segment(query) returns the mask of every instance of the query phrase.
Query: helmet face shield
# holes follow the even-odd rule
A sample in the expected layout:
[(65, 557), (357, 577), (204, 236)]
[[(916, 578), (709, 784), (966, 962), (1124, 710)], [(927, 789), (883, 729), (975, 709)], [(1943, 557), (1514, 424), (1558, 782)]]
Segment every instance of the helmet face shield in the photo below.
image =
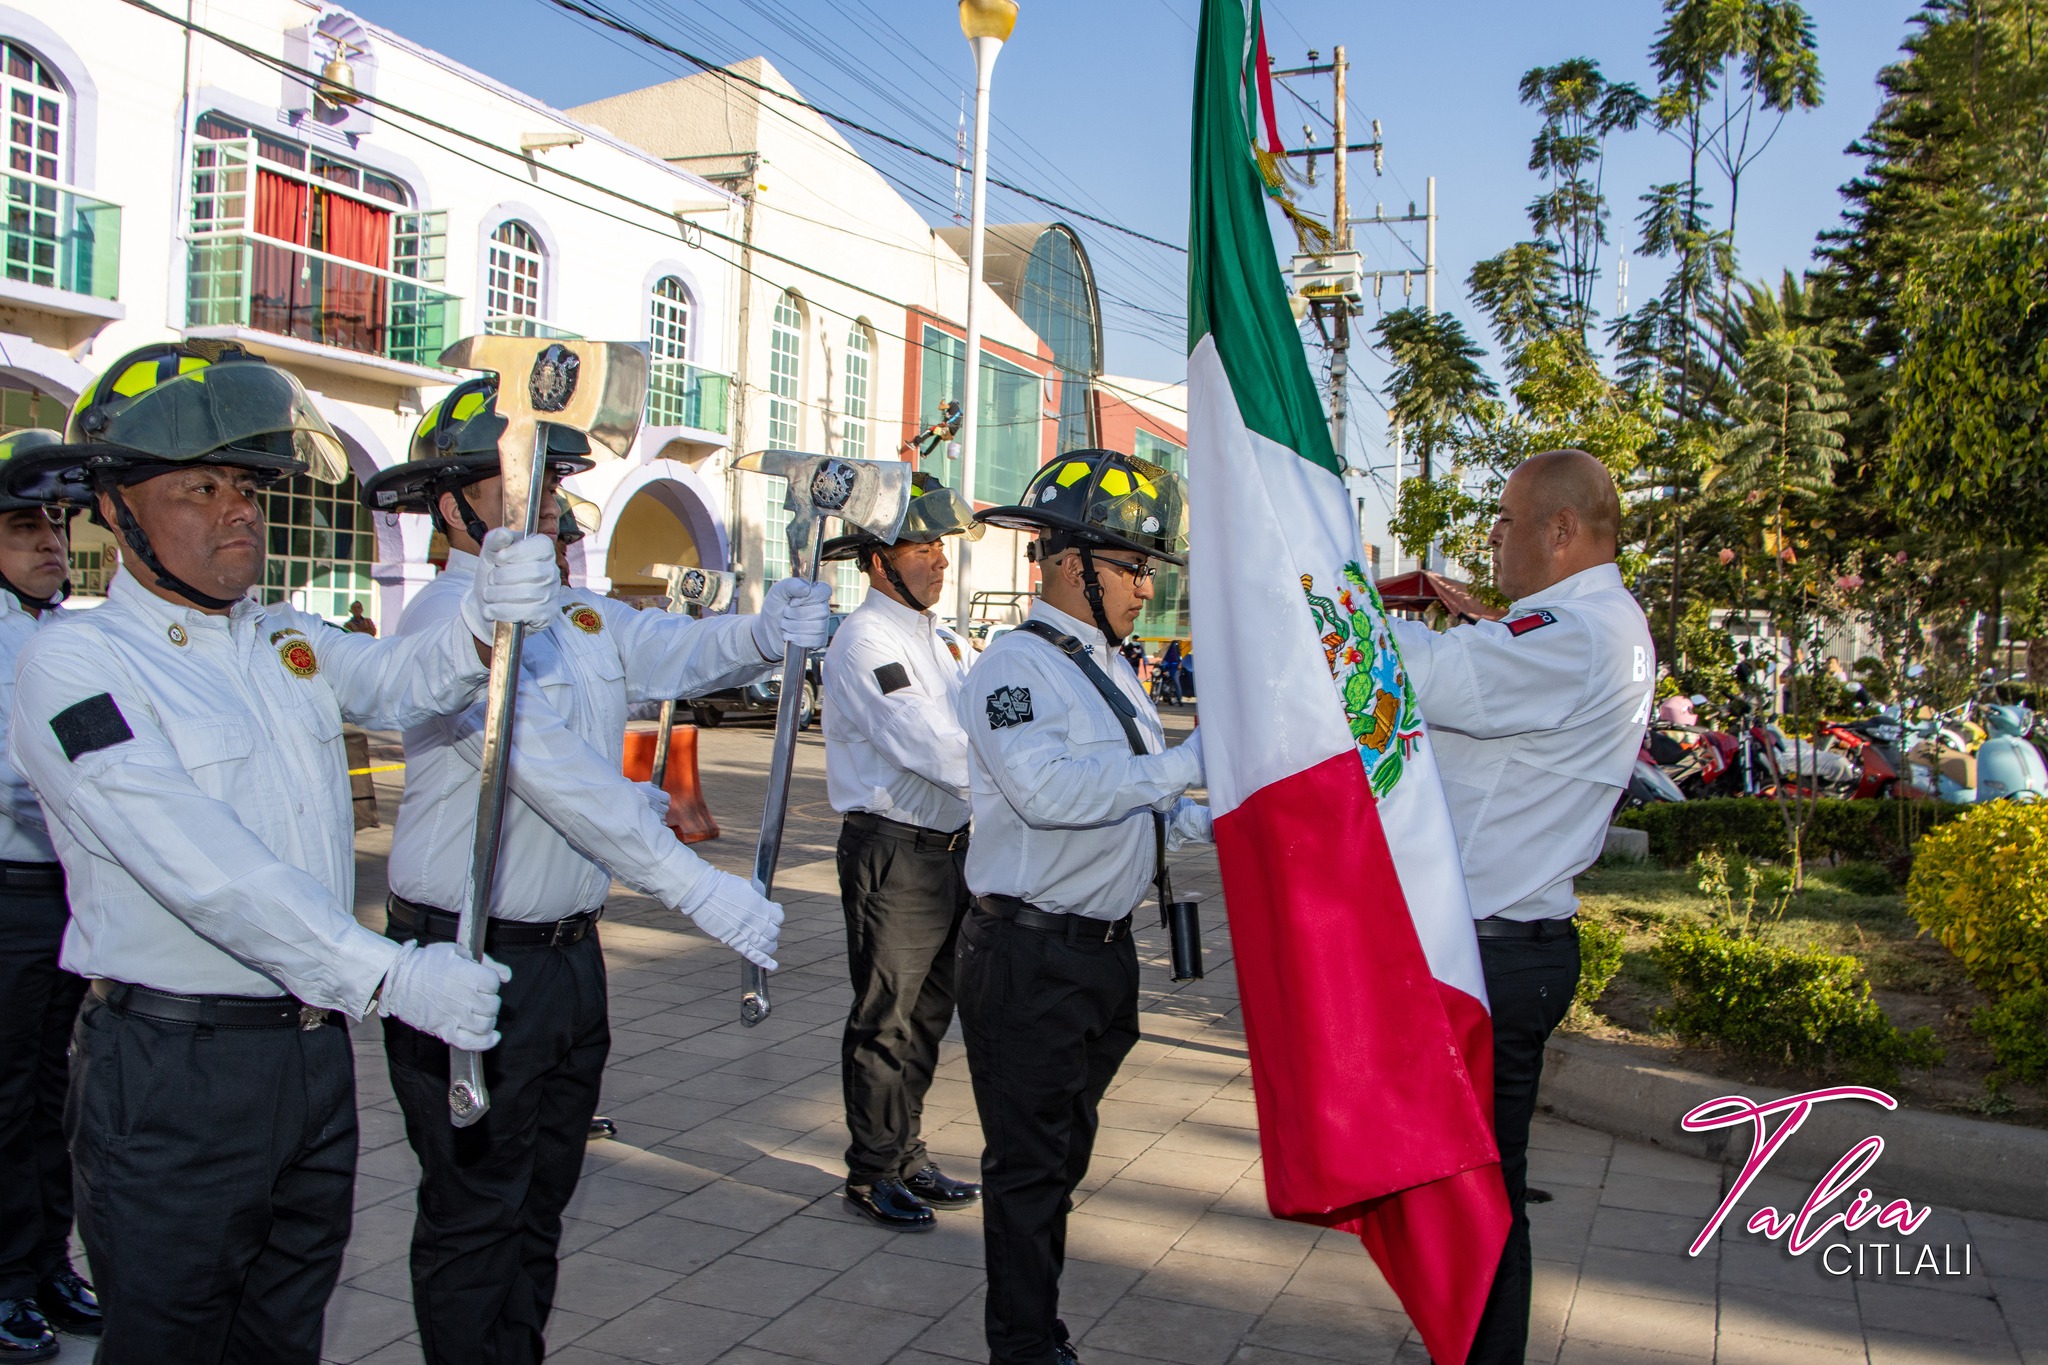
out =
[(222, 464), (248, 467), (284, 475), (306, 472), (327, 482), (341, 482), (349, 468), (341, 439), (319, 414), (296, 377), (271, 365), (248, 361), (199, 362), (172, 377), (154, 382), (132, 395), (123, 395), (118, 380), (113, 395), (74, 414), (72, 440), (81, 447), (135, 459), (176, 464)]
[(985, 532), (985, 526), (974, 520), (972, 507), (962, 495), (955, 490), (941, 486), (917, 496), (910, 502), (902, 528), (897, 537), (897, 543), (930, 543), (949, 535), (958, 535), (970, 540), (978, 540)]

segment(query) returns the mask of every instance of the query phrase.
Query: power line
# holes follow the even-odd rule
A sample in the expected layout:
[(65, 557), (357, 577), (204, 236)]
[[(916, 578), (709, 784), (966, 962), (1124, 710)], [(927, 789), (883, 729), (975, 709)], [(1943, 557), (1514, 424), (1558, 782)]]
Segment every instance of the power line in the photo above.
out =
[[(827, 120), (921, 158), (952, 169), (954, 161), (865, 124), (820, 107), (802, 98), (735, 72), (674, 45), (621, 19), (575, 0), (545, 0), (550, 4), (598, 23), (693, 64), (705, 72), (718, 75), (806, 109)], [(987, 182), (1030, 200), (1129, 236), (1185, 255), (1186, 248), (992, 176)]]

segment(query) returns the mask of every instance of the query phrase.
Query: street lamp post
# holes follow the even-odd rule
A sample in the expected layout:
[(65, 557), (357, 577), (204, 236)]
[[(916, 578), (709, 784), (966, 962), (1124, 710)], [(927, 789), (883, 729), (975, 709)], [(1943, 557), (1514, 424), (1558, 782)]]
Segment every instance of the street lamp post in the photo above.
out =
[[(965, 319), (965, 364), (960, 427), (962, 496), (973, 503), (979, 412), (979, 367), (981, 340), (977, 301), (983, 279), (988, 115), (991, 75), (996, 58), (1014, 28), (1018, 10), (1017, 0), (958, 0), (960, 25), (972, 48), (976, 66), (976, 88), (969, 254), (969, 277)], [(962, 537), (956, 541), (956, 628), (965, 637), (971, 629), (971, 543)]]

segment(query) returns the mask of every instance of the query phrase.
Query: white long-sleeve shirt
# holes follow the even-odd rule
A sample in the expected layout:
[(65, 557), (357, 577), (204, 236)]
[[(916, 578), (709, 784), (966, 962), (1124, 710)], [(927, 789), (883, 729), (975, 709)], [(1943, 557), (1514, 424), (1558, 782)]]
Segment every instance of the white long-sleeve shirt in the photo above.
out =
[(354, 837), (342, 722), (394, 729), (467, 704), (488, 674), (463, 623), (400, 640), (347, 633), (288, 606), (241, 601), (220, 617), (160, 599), (124, 572), (97, 611), (56, 614), (22, 650), (9, 735), (11, 759), (40, 795), (66, 876), (72, 915), (60, 959), (68, 971), (182, 994), (291, 995), (360, 1018), (400, 949), (354, 920)]
[[(723, 616), (699, 620), (660, 611), (640, 611), (597, 594), (562, 588), (552, 626), (525, 638), (499, 855), (489, 913), (495, 919), (553, 921), (601, 906), (614, 877), (673, 907), (695, 885), (706, 867), (655, 816), (643, 789), (621, 775), (628, 704), (694, 695), (751, 682), (773, 670), (754, 642), (751, 617)], [(485, 706), (482, 698), (458, 714), (426, 718), (405, 731), (406, 774), (389, 863), (389, 885), (406, 900), (458, 913), (469, 900)], [(407, 608), (397, 635), (435, 634), (456, 618), (475, 572), (475, 556), (452, 550), (446, 568)]]
[(969, 738), (974, 832), (966, 864), (967, 883), (975, 895), (1010, 895), (1044, 911), (1115, 921), (1139, 904), (1154, 876), (1156, 856), (1151, 811), (1170, 813), (1168, 847), (1209, 839), (1206, 808), (1180, 798), (1203, 779), (1197, 747), (1165, 748), (1163, 724), (1127, 662), (1107, 647), (1102, 631), (1037, 600), (1029, 615), (1082, 642), (1094, 661), (1134, 705), (1146, 755), (1134, 755), (1116, 713), (1077, 666), (1050, 643), (1027, 631), (1012, 631), (990, 645), (970, 671), (959, 700), (959, 721)]
[[(0, 758), (0, 860), (27, 863), (54, 863), (58, 859), (48, 834), (45, 817), (34, 791), (12, 763)], [(0, 753), (5, 753), (5, 727), (12, 709), (16, 664), (25, 646), (38, 628), (39, 618), (22, 607), (13, 593), (0, 589)]]
[(829, 801), (841, 813), (860, 811), (947, 834), (959, 830), (969, 820), (967, 738), (957, 716), (959, 694), (967, 676), (967, 648), (949, 627), (875, 590), (839, 626), (823, 659), (826, 776)]
[(1586, 570), (1512, 604), (1504, 621), (1460, 626), (1439, 634), (1416, 622), (1394, 621), (1395, 635), (1436, 753), (1475, 917), (1529, 920), (1569, 917), (1577, 908), (1572, 879), (1597, 859), (1619, 790), (1626, 786), (1654, 703), (1655, 652), (1644, 614), (1612, 563)]

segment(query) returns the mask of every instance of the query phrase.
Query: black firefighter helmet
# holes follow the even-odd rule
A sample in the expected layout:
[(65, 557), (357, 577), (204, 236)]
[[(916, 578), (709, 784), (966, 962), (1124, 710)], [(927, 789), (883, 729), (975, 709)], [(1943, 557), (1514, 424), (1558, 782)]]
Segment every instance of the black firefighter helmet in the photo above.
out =
[[(500, 473), (499, 442), (507, 421), (496, 412), (497, 376), (487, 375), (463, 381), (425, 411), (415, 428), (407, 461), (378, 472), (362, 484), (361, 502), (372, 511), (428, 515), (440, 524), (438, 505), (442, 492), (453, 492), (471, 538), (481, 543), (485, 528), (469, 506), (463, 489)], [(587, 437), (571, 428), (549, 426), (547, 470), (558, 479), (586, 471), (594, 466)]]
[(1186, 565), (1186, 488), (1181, 476), (1137, 457), (1100, 448), (1060, 455), (1037, 471), (1016, 505), (991, 508), (976, 514), (977, 521), (1040, 533), (1036, 554), (1040, 560), (1069, 548), (1105, 548), (1132, 551), (1177, 565)]

